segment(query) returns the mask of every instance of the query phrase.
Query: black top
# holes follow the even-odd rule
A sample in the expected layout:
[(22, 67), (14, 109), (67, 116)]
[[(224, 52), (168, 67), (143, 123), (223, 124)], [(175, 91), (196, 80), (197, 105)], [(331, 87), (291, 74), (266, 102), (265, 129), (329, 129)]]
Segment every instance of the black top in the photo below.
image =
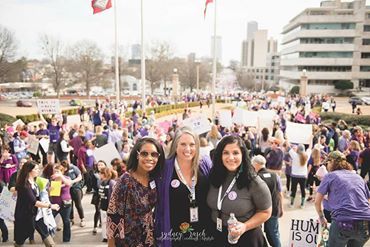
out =
[[(206, 200), (209, 187), (209, 182), (207, 178), (198, 173), (198, 180), (195, 188), (196, 194), (196, 207), (198, 207), (198, 222), (190, 223), (190, 193), (185, 184), (182, 183), (174, 169), (171, 181), (170, 190), (170, 211), (172, 235), (171, 238), (173, 247), (198, 246), (212, 246), (213, 235), (212, 232), (211, 211), (207, 205)], [(174, 180), (178, 181), (173, 182)]]

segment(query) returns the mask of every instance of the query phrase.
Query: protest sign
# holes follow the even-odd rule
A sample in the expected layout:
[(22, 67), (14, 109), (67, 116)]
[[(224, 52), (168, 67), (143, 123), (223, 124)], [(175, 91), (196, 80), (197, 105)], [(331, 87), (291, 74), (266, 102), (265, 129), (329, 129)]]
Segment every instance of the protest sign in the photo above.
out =
[(61, 181), (51, 181), (50, 188), (50, 196), (60, 196), (61, 192)]
[(228, 111), (220, 111), (219, 114), (219, 124), (224, 127), (231, 127), (233, 125), (232, 120), (231, 111), (227, 110)]
[(199, 135), (207, 132), (211, 130), (211, 125), (207, 118), (205, 116), (199, 115), (201, 116), (193, 117), (189, 118), (184, 120), (182, 123), (183, 126), (186, 126), (192, 129), (195, 133)]
[(244, 114), (244, 120), (243, 125), (249, 127), (257, 127), (258, 125), (258, 112), (252, 111), (245, 111)]
[(303, 124), (295, 123), (287, 121), (286, 124), (286, 136), (289, 141), (289, 142), (299, 144), (310, 144), (310, 143), (312, 139), (312, 125), (310, 124)]
[(311, 219), (312, 220), (302, 220), (292, 219), (290, 230), (289, 247), (316, 247), (318, 243), (319, 228), (319, 224), (318, 222)]
[(2, 192), (0, 196), (0, 218), (6, 220), (13, 222), (14, 220), (14, 215), (16, 203), (16, 196), (13, 196), (13, 192), (12, 194), (8, 189), (7, 186), (4, 186)]
[(236, 108), (234, 111), (234, 114), (232, 118), (232, 122), (239, 125), (244, 124), (244, 117), (245, 119), (244, 114), (245, 110), (244, 110), (240, 108)]
[(39, 143), (46, 154), (47, 151), (48, 152), (49, 147), (50, 139), (46, 138), (41, 138), (39, 141)]
[(46, 187), (49, 182), (49, 180), (45, 178), (39, 177), (36, 178), (36, 183), (38, 186), (41, 192), (42, 191), (46, 188)]
[(99, 148), (95, 148), (93, 151), (93, 155), (96, 161), (103, 160), (109, 167), (110, 165), (112, 160), (116, 158), (122, 159), (121, 158), (121, 157), (117, 150), (115, 146), (112, 142), (110, 142), (106, 144)]
[(271, 134), (273, 128), (274, 120), (274, 119), (276, 116), (276, 112), (273, 110), (260, 110), (256, 113), (258, 113), (258, 129), (261, 130), (264, 128), (268, 128)]
[(42, 114), (59, 114), (60, 112), (60, 107), (59, 100), (57, 99), (38, 99), (37, 102), (38, 112)]
[(16, 120), (16, 121), (12, 123), (12, 125), (15, 129), (18, 125), (24, 126), (26, 124), (20, 119)]
[(67, 117), (67, 126), (68, 128), (73, 126), (75, 124), (81, 125), (79, 124), (81, 124), (81, 120), (80, 115), (70, 115), (68, 116)]
[(38, 151), (39, 144), (39, 140), (35, 137), (33, 136), (29, 136), (27, 143), (30, 146), (27, 149), (28, 152), (33, 154), (36, 155), (37, 155)]
[(277, 100), (278, 104), (283, 106), (284, 105), (285, 105), (286, 98), (282, 96), (278, 96)]

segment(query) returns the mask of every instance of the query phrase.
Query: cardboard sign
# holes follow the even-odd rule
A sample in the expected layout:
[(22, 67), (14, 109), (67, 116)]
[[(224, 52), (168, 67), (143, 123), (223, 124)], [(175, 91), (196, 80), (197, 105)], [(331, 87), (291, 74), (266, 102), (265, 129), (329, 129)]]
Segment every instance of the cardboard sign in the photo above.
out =
[(211, 130), (211, 125), (207, 118), (204, 116), (199, 116), (195, 117), (192, 117), (184, 120), (182, 123), (183, 126), (186, 126), (192, 129), (195, 133), (199, 135), (207, 132)]
[(37, 155), (38, 151), (39, 144), (39, 140), (35, 137), (33, 136), (29, 136), (27, 143), (29, 146), (29, 148), (27, 150), (28, 152), (33, 154), (36, 155)]
[(38, 112), (42, 114), (59, 114), (60, 112), (60, 104), (58, 99), (38, 99), (37, 102)]
[(46, 187), (49, 182), (49, 180), (45, 178), (39, 177), (36, 178), (36, 183), (38, 186), (41, 192), (42, 191), (46, 188)]
[(245, 111), (244, 114), (244, 120), (243, 125), (249, 127), (257, 127), (258, 125), (258, 112), (254, 111)]
[(61, 185), (62, 185), (61, 181), (51, 181), (50, 188), (50, 196), (60, 196), (61, 194)]
[(46, 154), (48, 151), (49, 147), (50, 139), (46, 138), (41, 138), (39, 141), (39, 143)]
[(73, 126), (75, 124), (76, 124), (80, 125), (81, 124), (81, 120), (80, 115), (70, 115), (68, 116), (67, 117), (67, 128), (69, 128)]
[(292, 219), (290, 230), (289, 247), (316, 247), (318, 244), (319, 227), (319, 223), (315, 220), (302, 220)]
[(14, 221), (14, 217), (16, 202), (16, 196), (13, 196), (13, 193), (12, 193), (8, 190), (7, 186), (4, 186), (2, 192), (0, 196), (0, 218), (13, 222)]
[(110, 168), (111, 161), (116, 158), (117, 158), (121, 159), (120, 155), (117, 150), (115, 146), (112, 142), (110, 142), (105, 145), (99, 148), (95, 148), (93, 151), (93, 155), (96, 161), (103, 160)]
[(24, 126), (25, 124), (21, 119), (17, 119), (16, 121), (12, 123), (12, 125), (15, 129), (18, 125)]
[(274, 119), (276, 116), (276, 112), (273, 110), (259, 110), (258, 113), (258, 129), (261, 130), (264, 128), (268, 128), (271, 134), (273, 128), (274, 120)]
[(227, 110), (229, 111), (220, 111), (219, 114), (219, 122), (221, 126), (227, 127), (231, 127), (233, 125), (232, 120), (231, 111)]
[(287, 121), (286, 124), (286, 136), (289, 141), (289, 142), (293, 143), (302, 144), (310, 144), (310, 143), (312, 139), (312, 125), (310, 124), (300, 124)]

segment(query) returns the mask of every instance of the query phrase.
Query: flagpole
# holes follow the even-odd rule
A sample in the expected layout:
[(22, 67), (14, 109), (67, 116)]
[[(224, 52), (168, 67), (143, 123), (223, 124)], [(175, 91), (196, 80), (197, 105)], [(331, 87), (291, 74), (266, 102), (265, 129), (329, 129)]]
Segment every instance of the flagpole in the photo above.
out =
[(141, 78), (142, 96), (142, 108), (144, 114), (146, 107), (145, 86), (145, 57), (144, 38), (144, 29), (143, 6), (143, 0), (141, 0)]
[(214, 0), (214, 31), (213, 50), (213, 61), (212, 80), (212, 118), (214, 122), (215, 116), (215, 94), (216, 78), (217, 68), (216, 49), (216, 23), (217, 17), (216, 19), (217, 7), (217, 0)]
[(117, 2), (118, 1), (114, 0), (114, 16), (115, 34), (115, 86), (117, 107), (120, 101), (120, 94), (119, 75), (119, 67), (118, 48), (118, 36), (117, 17)]

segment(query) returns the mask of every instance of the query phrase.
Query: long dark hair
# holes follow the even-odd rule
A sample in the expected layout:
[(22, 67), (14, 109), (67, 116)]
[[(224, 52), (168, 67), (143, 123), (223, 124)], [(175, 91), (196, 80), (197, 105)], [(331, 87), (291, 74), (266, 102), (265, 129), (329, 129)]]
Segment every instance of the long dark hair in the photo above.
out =
[(209, 178), (211, 183), (214, 187), (218, 188), (222, 185), (226, 178), (228, 171), (224, 165), (222, 159), (222, 154), (224, 149), (226, 145), (231, 144), (237, 144), (241, 150), (242, 156), (241, 164), (238, 171), (239, 175), (236, 182), (238, 190), (245, 187), (249, 188), (251, 182), (255, 180), (256, 175), (252, 167), (250, 159), (248, 153), (248, 151), (243, 141), (240, 137), (234, 135), (230, 135), (223, 138), (218, 144), (214, 153), (213, 160), (213, 166), (210, 172)]
[(163, 149), (159, 142), (154, 139), (155, 138), (146, 137), (145, 138), (139, 139), (132, 149), (127, 163), (127, 170), (130, 171), (136, 171), (138, 167), (138, 152), (140, 152), (141, 147), (145, 144), (152, 144), (156, 147), (157, 151), (160, 155), (157, 161), (156, 167), (149, 173), (150, 178), (154, 178), (158, 176), (159, 176), (160, 171), (164, 165), (165, 159), (165, 157)]
[(25, 162), (19, 172), (16, 182), (16, 190), (18, 191), (25, 188), (27, 186), (29, 186), (28, 177), (29, 173), (38, 165), (38, 163), (34, 161), (27, 161), (26, 164)]

